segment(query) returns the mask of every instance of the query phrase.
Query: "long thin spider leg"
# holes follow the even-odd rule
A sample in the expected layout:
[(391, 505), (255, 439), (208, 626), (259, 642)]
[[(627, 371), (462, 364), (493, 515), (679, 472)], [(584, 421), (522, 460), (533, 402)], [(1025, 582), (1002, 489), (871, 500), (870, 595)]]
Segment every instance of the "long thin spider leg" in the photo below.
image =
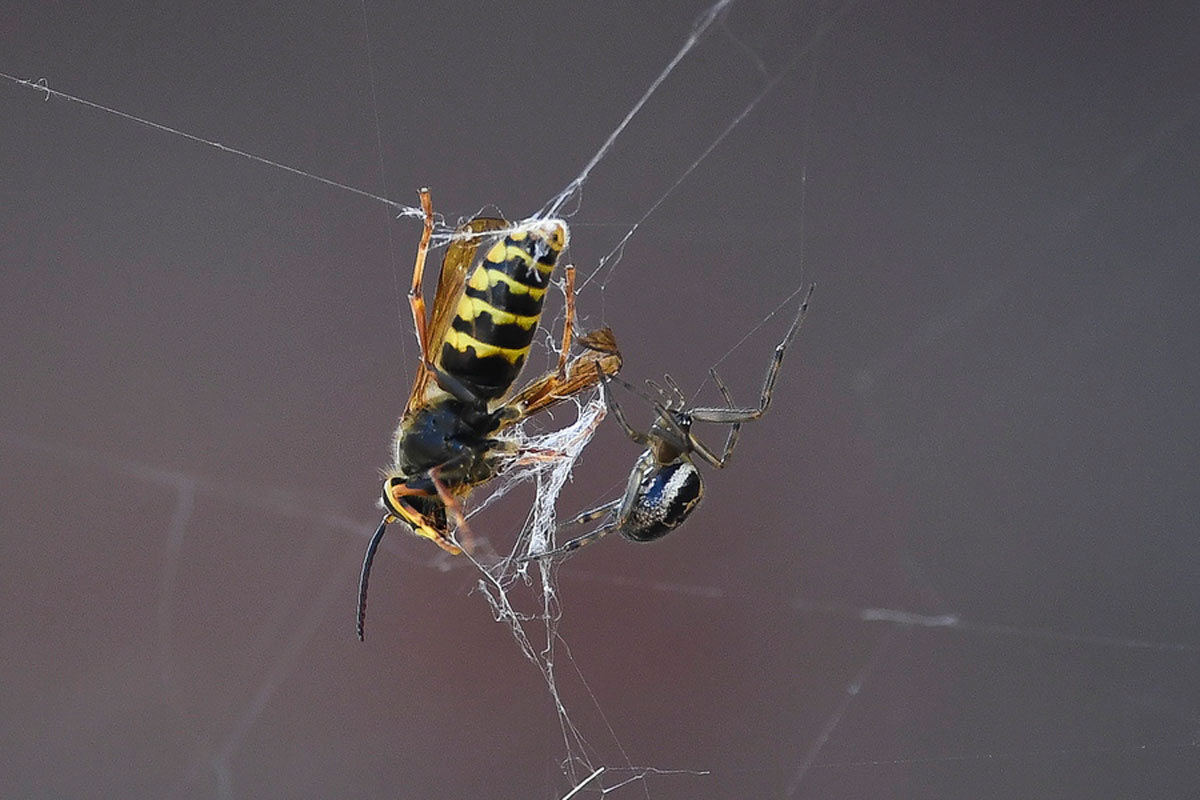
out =
[[(613, 528), (619, 526), (619, 519), (613, 519), (596, 529), (549, 550), (524, 556), (517, 559), (517, 563), (526, 563), (564, 554), (572, 551), (595, 539), (599, 538)], [(582, 512), (571, 519), (560, 523), (556, 526), (556, 530), (562, 530), (569, 527), (590, 522), (610, 514), (620, 506), (623, 498), (618, 498)]]
[(766, 411), (770, 403), (773, 390), (786, 350), (796, 338), (807, 314), (810, 299), (815, 287), (815, 283), (809, 285), (809, 287), (796, 316), (783, 340), (777, 345), (765, 379), (760, 399), (758, 411), (760, 416)]
[(619, 520), (614, 519), (594, 529), (551, 550), (523, 557), (520, 562), (538, 561), (567, 554), (603, 537), (620, 526)]
[(686, 404), (686, 399), (678, 384), (670, 374), (664, 374), (664, 380), (671, 391), (673, 396), (673, 400), (669, 407), (682, 409)]
[[(723, 453), (719, 457), (693, 434), (689, 434), (689, 440), (694, 451), (707, 463), (717, 468), (722, 468), (726, 466), (737, 442), (741, 426), (741, 420), (731, 421)], [(727, 387), (722, 380), (716, 370), (712, 368), (709, 373), (717, 385), (730, 410), (736, 410), (731, 396)], [(693, 412), (693, 421), (714, 421), (697, 415)]]
[(616, 380), (631, 389), (626, 382), (619, 378), (611, 378), (604, 374), (597, 366), (597, 371), (600, 375), (602, 385), (605, 387), (605, 399), (615, 418), (626, 434), (636, 443), (647, 447), (651, 442), (651, 437), (646, 433), (637, 430), (630, 425), (620, 405), (613, 394), (608, 390), (609, 380)]
[(732, 423), (749, 421), (757, 419), (764, 415), (770, 404), (774, 388), (786, 351), (796, 338), (806, 316), (811, 296), (816, 287), (814, 282), (810, 287), (785, 337), (776, 347), (766, 373), (758, 407), (750, 409), (728, 407), (724, 408), (701, 407), (692, 410), (691, 414), (696, 421), (720, 423)]
[(654, 402), (660, 404), (669, 409), (676, 408), (673, 396), (661, 385), (652, 379), (647, 378), (644, 383), (658, 396), (659, 400)]
[(561, 529), (593, 521), (605, 515), (618, 508), (621, 503), (621, 497), (581, 512), (569, 520), (560, 523), (556, 528)]

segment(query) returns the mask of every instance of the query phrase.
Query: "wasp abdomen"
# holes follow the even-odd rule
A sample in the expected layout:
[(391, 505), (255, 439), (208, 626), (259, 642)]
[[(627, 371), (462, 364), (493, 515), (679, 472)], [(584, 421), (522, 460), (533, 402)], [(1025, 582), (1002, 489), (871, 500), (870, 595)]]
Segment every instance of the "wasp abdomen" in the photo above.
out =
[(483, 259), (471, 272), (439, 354), (438, 366), (459, 380), (485, 401), (499, 398), (508, 391), (523, 366), (541, 315), (544, 298), (557, 260), (567, 242), (566, 226), (557, 221), (542, 221), (514, 231), (495, 243)]

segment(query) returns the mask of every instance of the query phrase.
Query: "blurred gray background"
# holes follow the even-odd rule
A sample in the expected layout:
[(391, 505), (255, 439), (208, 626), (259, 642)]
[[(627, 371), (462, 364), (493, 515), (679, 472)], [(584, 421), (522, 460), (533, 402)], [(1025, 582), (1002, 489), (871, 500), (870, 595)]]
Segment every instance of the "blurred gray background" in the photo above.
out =
[[(572, 259), (588, 274), (665, 193), (665, 199), (578, 298), (584, 326), (612, 325), (621, 340), (630, 381), (669, 373), (693, 391), (716, 362), (737, 399), (751, 403), (793, 306), (766, 316), (808, 279), (819, 283), (807, 324), (785, 364), (769, 416), (745, 428), (739, 450), (687, 527), (653, 547), (610, 538), (577, 554), (559, 572), (561, 700), (587, 744), (566, 746), (546, 683), (476, 592), (474, 568), (396, 530), (376, 562), (367, 643), (353, 639), (354, 590), (392, 428), (407, 395), (415, 352), (403, 295), (420, 226), (372, 200), (59, 98), (0, 81), (0, 615), (0, 796), (560, 798), (572, 787), (559, 763), (608, 768), (590, 792), (642, 775), (610, 796), (665, 798), (1187, 797), (1200, 785), (1200, 599), (1197, 530), (1200, 207), (1200, 15), (1194, 4), (878, 3), (809, 5), (743, 0), (706, 31), (592, 172), (572, 213)], [(479, 4), (207, 3), (192, 9), (15, 2), (0, 10), (0, 71), (408, 204), (425, 184), (449, 221), (484, 210), (531, 215), (575, 177), (685, 41), (704, 3)], [(615, 495), (638, 449), (607, 423), (560, 501), (563, 514)], [(510, 548), (531, 498), (520, 492), (473, 523), (498, 550)], [(766, 87), (771, 89), (677, 188), (672, 186)], [(651, 409), (628, 395), (624, 406), (644, 425)]]

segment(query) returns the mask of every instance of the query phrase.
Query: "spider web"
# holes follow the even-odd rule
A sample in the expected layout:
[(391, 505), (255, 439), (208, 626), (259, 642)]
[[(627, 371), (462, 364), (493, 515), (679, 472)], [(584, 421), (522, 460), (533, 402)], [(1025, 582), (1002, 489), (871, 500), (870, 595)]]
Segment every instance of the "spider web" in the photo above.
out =
[[(537, 138), (519, 151), (491, 121), (512, 100), (497, 96), (477, 122), (497, 141), (464, 169), (476, 183), (434, 190), (445, 221), (469, 215), (480, 197), (570, 217), (584, 322), (614, 325), (633, 381), (671, 371), (689, 389), (716, 363), (741, 401), (756, 391), (785, 299), (812, 263), (823, 284), (770, 416), (746, 430), (733, 469), (708, 475), (710, 498), (682, 532), (653, 549), (608, 539), (552, 571), (446, 558), (423, 543), (390, 537), (374, 583), (371, 653), (347, 647), (349, 593), (372, 519), (358, 512), (373, 462), (341, 481), (330, 474), (381, 450), (379, 425), (403, 399), (409, 323), (402, 307), (371, 354), (369, 324), (345, 336), (320, 304), (367, 310), (406, 281), (411, 220), (390, 247), (395, 281), (379, 281), (381, 232), (341, 218), (368, 216), (342, 193), (349, 187), (394, 215), (440, 154), (389, 153), (386, 164), (428, 158), (421, 176), (394, 177), (372, 192), (372, 175), (310, 158), (262, 158), (279, 150), (231, 126), (219, 140), (257, 142), (236, 153), (313, 177), (349, 174), (314, 201), (275, 183), (256, 208), (287, 207), (280, 217), (246, 215), (262, 242), (237, 239), (238, 221), (211, 208), (256, 193), (232, 147), (186, 172), (179, 143), (128, 142), (130, 118), (86, 122), (55, 88), (72, 63), (54, 38), (22, 74), (50, 74), (44, 109), (26, 85), (13, 88), (6, 167), (22, 193), (6, 238), (10, 307), (5, 358), (18, 380), (3, 426), (7, 708), (5, 794), (339, 795), (425, 796), (639, 794), (646, 796), (1098, 796), (1174, 796), (1195, 782), (1197, 633), (1188, 516), (1195, 507), (1192, 407), (1194, 282), (1184, 256), (1195, 239), (1166, 207), (1192, 208), (1195, 95), (1180, 87), (1186, 36), (1140, 21), (1066, 63), (1095, 64), (1119, 52), (1130, 75), (1071, 84), (1058, 117), (992, 75), (965, 80), (970, 26), (849, 4), (793, 17), (777, 4), (680, 8), (658, 35), (620, 50), (603, 35), (628, 29), (610, 19), (581, 26), (615, 53), (649, 53), (645, 73), (605, 71), (620, 96), (595, 127), (559, 119), (554, 132), (580, 139), (575, 160), (548, 165), (496, 154), (550, 152)], [(604, 409), (591, 397), (520, 435), (564, 457), (514, 468), (472, 521), (514, 554), (551, 528), (557, 507), (573, 512), (617, 492), (637, 450), (604, 425), (573, 482), (566, 482)], [(99, 84), (76, 97), (213, 145), (211, 127), (168, 113), (212, 79), (160, 84), (100, 33), (90, 34), (112, 75), (134, 68), (136, 90), (119, 103)], [(248, 68), (226, 88), (261, 105), (239, 110), (319, 138), (304, 116), (283, 114), (280, 87), (304, 87), (361, 20), (317, 8), (310, 69), (290, 76)], [(437, 100), (462, 91), (441, 61), (427, 101), (398, 101), (416, 119), (363, 117), (363, 153), (432, 123), (446, 136), (447, 164), (469, 152)], [(138, 210), (169, 240), (231, 228), (219, 250), (151, 252), (99, 208), (157, 177), (168, 193)], [(1015, 30), (1022, 46), (982, 51), (1013, 73), (1062, 40), (1039, 41), (1027, 12), (980, 11), (999, 42)], [(457, 43), (461, 21), (392, 18), (370, 8), (372, 55), (385, 74), (402, 24)], [(976, 197), (982, 220), (938, 203), (931, 186), (952, 196), (966, 174), (998, 195), (1014, 173), (1042, 191), (1019, 193), (1029, 207)], [(899, 125), (840, 163), (828, 151), (892, 114), (937, 144), (935, 160)], [(581, 41), (546, 39), (536, 67), (592, 73)], [(1091, 144), (1049, 166), (1017, 110), (1052, 125), (1050, 141)], [(380, 116), (357, 79), (313, 107)], [(996, 144), (986, 174), (938, 172), (961, 157), (973, 137)], [(1142, 121), (1088, 127), (1089, 102), (1140, 104)], [(790, 191), (776, 192), (765, 138), (789, 137), (797, 170), (772, 162)], [(350, 353), (390, 379), (384, 390), (332, 367)], [(309, 246), (343, 268), (325, 282), (295, 268)], [(979, 127), (949, 132), (918, 120), (966, 125), (940, 112), (955, 101), (980, 112)], [(504, 637), (474, 627), (480, 599), (456, 603), (472, 586), (492, 604)], [(853, 68), (838, 50), (875, 65), (865, 72), (898, 100), (837, 77)], [(1154, 257), (1132, 247), (1122, 213), (1144, 226)], [(270, 353), (255, 344), (301, 329), (316, 335)], [(899, 257), (915, 238), (968, 244)], [(353, 396), (380, 398), (344, 425), (340, 412)], [(969, 263), (990, 268), (940, 273), (932, 283), (921, 265)], [(209, 387), (216, 378), (254, 389), (232, 401)], [(224, 41), (224, 56), (249, 60), (259, 45)], [(845, 263), (846, 279), (879, 292), (826, 289)], [(222, 323), (255, 317), (270, 324), (227, 335)], [(66, 163), (26, 174), (44, 147)], [(65, 156), (91, 138), (118, 152)], [(462, 46), (462, 75), (488, 75)], [(837, 181), (870, 187), (871, 198), (836, 191)], [(173, 309), (204, 309), (178, 330)], [(143, 296), (162, 307), (110, 311)], [(560, 193), (565, 163), (585, 167)], [(542, 685), (550, 687), (553, 724), (546, 727)], [(176, 270), (131, 269), (166, 257)], [(1112, 139), (1090, 139), (1075, 127), (1109, 130)], [(53, 391), (28, 389), (50, 369)], [(249, 264), (212, 265), (250, 250)], [(262, 382), (227, 374), (250, 366)]]

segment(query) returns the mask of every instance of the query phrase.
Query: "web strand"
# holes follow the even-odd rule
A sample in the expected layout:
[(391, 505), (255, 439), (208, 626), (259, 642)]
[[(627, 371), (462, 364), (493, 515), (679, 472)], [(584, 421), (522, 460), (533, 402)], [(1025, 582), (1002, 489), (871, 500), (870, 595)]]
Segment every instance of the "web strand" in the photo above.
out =
[(145, 127), (172, 135), (311, 180), (384, 204), (395, 210), (398, 216), (421, 217), (423, 212), (418, 208), (407, 206), (370, 192), (215, 141), (73, 95), (49, 87), (47, 80), (43, 78), (32, 80), (18, 78), (0, 71), (0, 77), (17, 85), (45, 94), (45, 100), (55, 97), (115, 116)]
[(843, 690), (842, 695), (834, 711), (822, 727), (817, 736), (805, 753), (794, 775), (783, 793), (786, 798), (794, 797), (805, 777), (814, 764), (820, 753), (873, 672), (894, 631), (890, 630), (884, 633), (873, 647), (867, 660)]
[(662, 71), (654, 80), (577, 176), (539, 212), (539, 216), (553, 217), (559, 215), (562, 209), (581, 189), (593, 169), (608, 153), (618, 138), (646, 103), (678, 65), (703, 37), (714, 22), (718, 20), (734, 0), (720, 0), (702, 14), (695, 24), (691, 33), (679, 50)]
[[(833, 15), (819, 26), (805, 45), (797, 49), (794, 55), (752, 98), (742, 109), (628, 230), (619, 242), (604, 256), (579, 285), (580, 290), (588, 286), (614, 257), (623, 251), (624, 247), (641, 226), (701, 165), (712, 153), (758, 106), (802, 60), (810, 54), (821, 40), (844, 15), (857, 4), (860, 0), (849, 0)], [(805, 170), (801, 196), (801, 264), (803, 267), (804, 213), (804, 192), (808, 174)], [(806, 121), (802, 154), (802, 164), (807, 162), (809, 123), (811, 119), (811, 103)], [(601, 286), (605, 285), (615, 267), (615, 263)], [(809, 97), (814, 96), (810, 85)], [(610, 142), (620, 130), (610, 137)]]

